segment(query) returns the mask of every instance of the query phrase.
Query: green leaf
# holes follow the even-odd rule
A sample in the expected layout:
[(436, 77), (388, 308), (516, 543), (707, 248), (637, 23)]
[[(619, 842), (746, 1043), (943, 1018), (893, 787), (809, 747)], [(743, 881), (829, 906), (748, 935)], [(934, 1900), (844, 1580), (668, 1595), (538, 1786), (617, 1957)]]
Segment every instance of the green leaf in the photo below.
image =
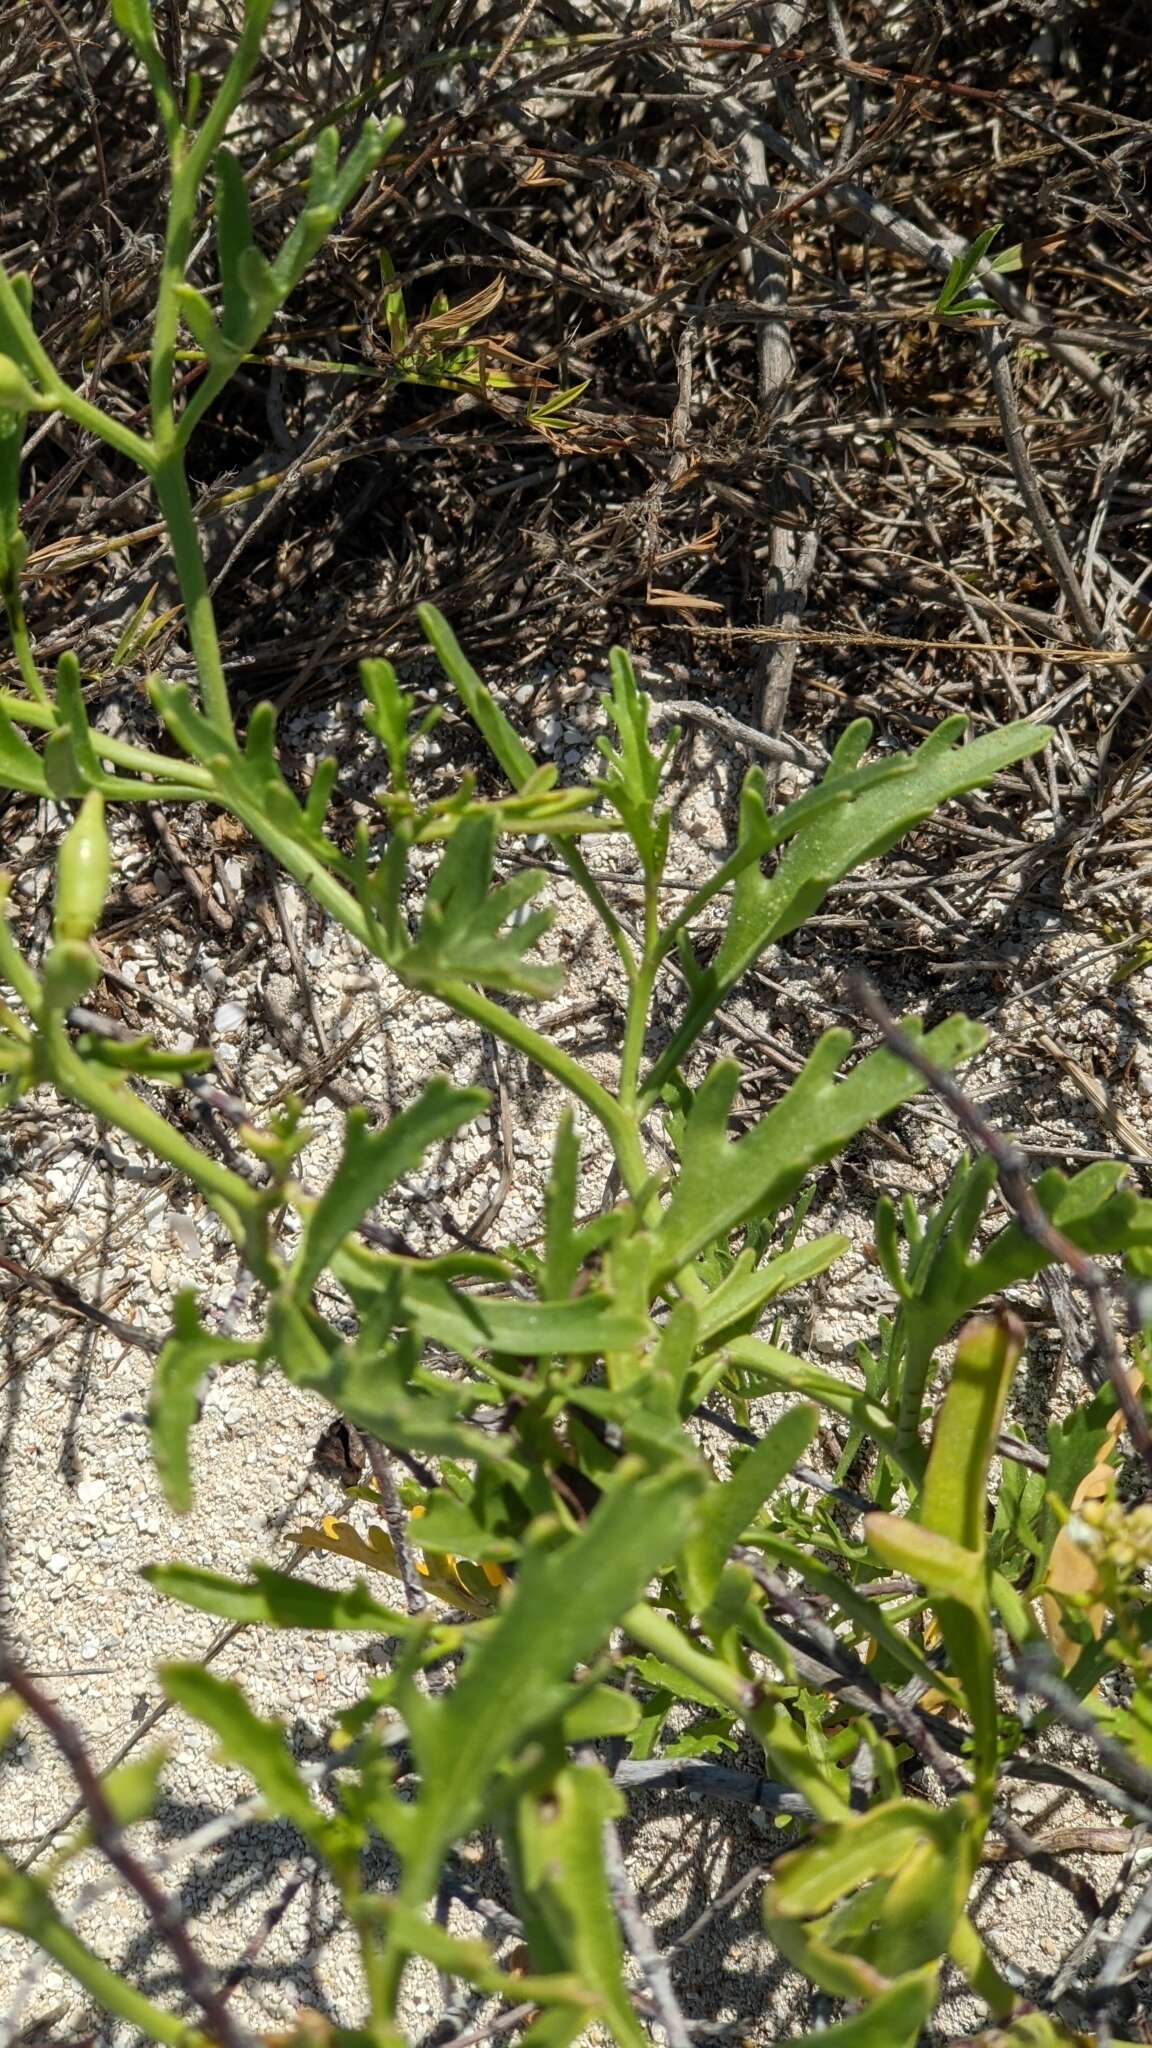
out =
[(985, 1555), (988, 1475), (1012, 1379), (1024, 1348), (1024, 1327), (1006, 1310), (996, 1316), (974, 1320), (959, 1333), (951, 1376), (937, 1421), (918, 1512), (922, 1526), (981, 1556)]
[(259, 1358), (260, 1345), (206, 1331), (201, 1323), (195, 1291), (182, 1290), (173, 1302), (173, 1327), (156, 1360), (149, 1404), (149, 1419), (153, 1456), (167, 1501), (174, 1512), (186, 1513), (191, 1505), (192, 1493), (188, 1446), (190, 1432), (197, 1419), (200, 1383), (206, 1371), (217, 1363)]
[[(715, 1065), (694, 1097), (683, 1134), (680, 1173), (656, 1233), (656, 1280), (667, 1280), (700, 1252), (743, 1222), (780, 1209), (810, 1169), (835, 1156), (858, 1132), (922, 1090), (925, 1082), (894, 1054), (884, 1049), (870, 1054), (840, 1083), (834, 1078), (851, 1045), (850, 1034), (838, 1029), (825, 1033), (786, 1095), (743, 1139), (729, 1143), (726, 1124), (742, 1070), (731, 1060)], [(950, 1068), (980, 1049), (987, 1037), (982, 1028), (957, 1015), (924, 1036), (917, 1020), (906, 1020), (904, 1028), (935, 1062)]]
[(561, 1715), (560, 1737), (565, 1746), (613, 1738), (622, 1738), (632, 1735), (641, 1721), (641, 1705), (636, 1699), (616, 1686), (594, 1685), (583, 1688)]
[(936, 1612), (953, 1667), (963, 1685), (973, 1723), (978, 1770), (987, 1785), (994, 1781), (997, 1715), (990, 1593), (986, 1563), (986, 1517), (988, 1474), (1013, 1374), (1023, 1350), (1024, 1329), (1008, 1311), (973, 1321), (958, 1336), (954, 1366), (937, 1422), (918, 1510), (920, 1527), (905, 1523), (905, 1537), (894, 1536), (891, 1516), (869, 1516), (864, 1523), (869, 1542), (889, 1563), (900, 1545), (909, 1556), (919, 1551), (919, 1562), (906, 1566), (935, 1594)]
[(606, 765), (597, 787), (618, 814), (639, 855), (644, 872), (654, 880), (660, 877), (665, 864), (671, 820), (669, 811), (657, 820), (656, 811), (664, 766), (680, 735), (674, 727), (660, 755), (652, 749), (648, 734), (651, 700), (638, 687), (630, 655), (618, 646), (610, 652), (611, 696), (601, 696), (601, 703), (617, 733), (616, 745), (602, 735), (597, 743)]
[(254, 1563), (250, 1568), (253, 1577), (247, 1583), (194, 1566), (174, 1562), (144, 1567), (141, 1575), (159, 1592), (191, 1608), (232, 1621), (314, 1631), (365, 1630), (399, 1636), (411, 1631), (411, 1618), (379, 1603), (363, 1580), (334, 1589)]
[(272, 1813), (294, 1823), (312, 1844), (322, 1838), (325, 1824), (291, 1755), (283, 1726), (276, 1718), (263, 1719), (252, 1711), (238, 1685), (216, 1677), (197, 1663), (163, 1663), (158, 1670), (166, 1696), (215, 1733), (223, 1760), (244, 1770), (257, 1786)]
[(580, 1144), (571, 1109), (565, 1108), (559, 1121), (554, 1142), (550, 1174), (544, 1193), (545, 1245), (542, 1279), (544, 1293), (549, 1299), (562, 1300), (569, 1296), (581, 1264), (582, 1254), (577, 1235), (575, 1217), (579, 1175)]
[(640, 1596), (654, 1572), (666, 1567), (683, 1539), (699, 1477), (688, 1465), (645, 1478), (637, 1460), (625, 1459), (621, 1463), (581, 1533), (560, 1542), (546, 1526), (538, 1529), (522, 1560), (511, 1598), (489, 1633), (466, 1660), (453, 1693), (433, 1700), (412, 1692), (401, 1704), (424, 1783), (418, 1809), (423, 1871), (434, 1873), (443, 1845), (467, 1832), (481, 1812), (495, 1771), (517, 1755), (525, 1739), (562, 1709), (570, 1673), (598, 1653), (612, 1627)]
[(202, 350), (211, 366), (232, 369), (240, 358), (239, 351), (222, 336), (208, 299), (192, 286), (181, 284), (174, 288), (174, 296), (184, 325)]
[(726, 1347), (734, 1365), (764, 1381), (771, 1390), (809, 1397), (835, 1413), (849, 1417), (862, 1432), (872, 1436), (890, 1456), (896, 1453), (896, 1429), (884, 1409), (863, 1391), (825, 1369), (801, 1360), (773, 1345), (754, 1338), (736, 1338)]
[(865, 1531), (870, 1545), (886, 1564), (919, 1580), (937, 1597), (958, 1601), (975, 1612), (983, 1609), (985, 1581), (980, 1559), (975, 1553), (909, 1519), (878, 1511), (865, 1518)]
[(241, 351), (248, 347), (251, 318), (251, 300), (241, 274), (241, 260), (244, 252), (254, 243), (246, 181), (238, 161), (229, 149), (222, 147), (217, 154), (215, 166), (216, 236), (222, 295), (221, 331), (226, 341)]
[(439, 661), (461, 698), (472, 722), (480, 732), (514, 788), (519, 789), (536, 771), (536, 763), (480, 678), (467, 660), (446, 620), (436, 607), (426, 603), (416, 607), (420, 624)]
[(480, 1351), (529, 1356), (552, 1354), (582, 1356), (629, 1350), (647, 1341), (652, 1326), (640, 1313), (618, 1306), (612, 1295), (592, 1289), (574, 1298), (557, 1302), (530, 1302), (468, 1294), (410, 1268), (402, 1278), (403, 1297), (426, 1336), (469, 1357)]
[(858, 788), (851, 779), (870, 729), (864, 720), (849, 728), (838, 745), (820, 792), (833, 796), (792, 839), (771, 876), (766, 878), (754, 860), (737, 875), (721, 948), (707, 971), (701, 969), (686, 1018), (644, 1084), (647, 1098), (657, 1092), (732, 987), (767, 948), (804, 923), (817, 910), (834, 884), (859, 866), (878, 857), (947, 800), (991, 780), (997, 772), (1048, 744), (1050, 729), (1021, 722), (982, 736), (965, 747), (954, 744), (964, 729), (963, 717), (948, 719), (910, 755), (891, 757)]
[(56, 672), (56, 710), (70, 740), (73, 758), (87, 787), (98, 788), (107, 780), (95, 750), (83, 698), (80, 668), (75, 656), (66, 652), (59, 656)]
[(165, 2043), (167, 2048), (192, 2048), (188, 2021), (158, 2006), (94, 1954), (61, 1918), (45, 1885), (0, 1857), (0, 1926), (20, 1933), (60, 1966), (104, 2010), (126, 2021), (135, 2035)]
[(604, 1826), (625, 1812), (625, 1801), (601, 1768), (569, 1765), (522, 1794), (502, 1831), (530, 1953), (547, 1971), (568, 1970), (598, 1993), (604, 2023), (621, 2048), (647, 2048), (648, 2036), (634, 2014), (625, 1983), (619, 1929), (605, 1874), (603, 1843)]
[(716, 1706), (716, 1690), (696, 1680), (656, 1656), (646, 1655), (627, 1659), (628, 1666), (648, 1683), (678, 1700), (712, 1709)]
[(459, 1390), (450, 1383), (435, 1392), (412, 1383), (419, 1359), (419, 1343), (409, 1329), (384, 1337), (372, 1321), (353, 1343), (326, 1345), (309, 1318), (292, 1302), (279, 1297), (269, 1307), (268, 1348), (290, 1380), (320, 1392), (340, 1414), (362, 1429), (399, 1449), (496, 1462), (507, 1456), (507, 1446), (498, 1436), (462, 1424)]
[[(985, 296), (967, 296), (967, 288), (986, 259), (992, 243), (1002, 231), (1002, 224), (995, 224), (982, 231), (950, 265), (946, 280), (933, 309), (936, 317), (952, 317), (983, 311), (999, 311), (997, 302)], [(1013, 245), (989, 260), (987, 267), (1000, 274), (1018, 270), (1022, 264), (1021, 245)]]
[(37, 363), (28, 343), (35, 338), (31, 321), (32, 285), (29, 272), (10, 272), (0, 264), (0, 352), (11, 359), (32, 383), (38, 383)]
[(936, 2003), (938, 1970), (934, 1963), (901, 1978), (879, 1994), (863, 2013), (813, 2034), (777, 2042), (774, 2048), (917, 2048), (923, 2026), (931, 2017)]
[(786, 1957), (835, 1996), (875, 1996), (878, 1975), (896, 1977), (934, 1963), (948, 1948), (963, 1912), (985, 1823), (973, 1797), (964, 1794), (939, 1811), (917, 1801), (896, 1799), (822, 1827), (811, 1843), (778, 1859), (764, 1901), (765, 1926)]
[[(360, 662), (360, 676), (367, 700), (363, 708), (364, 723), (386, 749), (393, 786), (399, 792), (407, 789), (407, 760), (413, 736), (410, 729), (415, 700), (412, 695), (401, 690), (393, 665), (382, 658)], [(419, 730), (427, 730), (430, 722), (426, 719)]]
[(329, 1184), (308, 1217), (296, 1257), (289, 1272), (287, 1286), (297, 1301), (308, 1298), (337, 1247), (352, 1233), (386, 1191), (399, 1179), (418, 1168), (429, 1146), (451, 1136), (486, 1107), (487, 1093), (478, 1089), (458, 1090), (436, 1075), (410, 1107), (394, 1116), (381, 1131), (369, 1130), (367, 1112), (355, 1108), (346, 1114), (342, 1157)]
[(978, 1782), (987, 1790), (994, 1775), (996, 1752), (995, 1672), (991, 1593), (983, 1555), (913, 1521), (882, 1512), (866, 1516), (864, 1526), (869, 1545), (886, 1564), (919, 1580), (930, 1592), (953, 1667), (964, 1690), (973, 1723)]
[(368, 119), (342, 164), (336, 164), (332, 130), (321, 131), (317, 141), (308, 201), (283, 244), (272, 266), (275, 296), (270, 312), (287, 299), (342, 213), (402, 131), (403, 121), (397, 116), (382, 124)]
[(552, 921), (552, 910), (540, 910), (501, 930), (543, 888), (546, 878), (540, 870), (525, 870), (489, 893), (497, 825), (489, 813), (465, 817), (452, 835), (429, 884), (418, 933), (413, 943), (402, 947), (391, 963), (409, 985), (437, 990), (447, 981), (460, 981), (506, 992), (543, 996), (554, 992), (564, 979), (564, 969), (528, 961), (527, 954)]
[(162, 1080), (178, 1081), (188, 1074), (205, 1072), (213, 1067), (215, 1056), (211, 1048), (171, 1051), (157, 1047), (147, 1035), (124, 1041), (107, 1039), (97, 1034), (82, 1033), (76, 1040), (77, 1051), (86, 1059), (116, 1070)]
[(484, 1993), (518, 2003), (569, 2006), (576, 2008), (574, 2031), (595, 2017), (596, 2000), (577, 1975), (513, 1975), (501, 1969), (484, 1941), (455, 1936), (427, 1916), (392, 1897), (377, 1895), (361, 1896), (352, 1904), (353, 1917), (363, 1925), (382, 1922), (409, 1954), (422, 1956), (440, 1971), (478, 1986)]
[(22, 793), (48, 798), (51, 794), (42, 755), (25, 739), (0, 703), (0, 785)]
[(684, 1551), (685, 1586), (692, 1605), (699, 1610), (709, 1605), (730, 1552), (756, 1518), (763, 1505), (806, 1452), (816, 1432), (819, 1416), (814, 1406), (799, 1404), (771, 1426), (755, 1448), (743, 1457), (729, 1481), (709, 1487), (697, 1506), (693, 1530)]
[(831, 1234), (800, 1246), (795, 1246), (755, 1267), (751, 1253), (744, 1252), (720, 1285), (713, 1289), (700, 1310), (699, 1343), (709, 1349), (723, 1343), (729, 1336), (740, 1335), (753, 1328), (767, 1302), (819, 1275), (850, 1248), (851, 1240), (840, 1234)]
[(1094, 1467), (1113, 1433), (1109, 1426), (1115, 1416), (1115, 1400), (1110, 1388), (1097, 1395), (1091, 1402), (1079, 1404), (1065, 1417), (1051, 1422), (1047, 1430), (1048, 1470), (1044, 1480), (1045, 1503), (1040, 1540), (1040, 1566), (1046, 1564), (1057, 1535), (1064, 1525), (1055, 1503), (1070, 1509), (1080, 1483)]

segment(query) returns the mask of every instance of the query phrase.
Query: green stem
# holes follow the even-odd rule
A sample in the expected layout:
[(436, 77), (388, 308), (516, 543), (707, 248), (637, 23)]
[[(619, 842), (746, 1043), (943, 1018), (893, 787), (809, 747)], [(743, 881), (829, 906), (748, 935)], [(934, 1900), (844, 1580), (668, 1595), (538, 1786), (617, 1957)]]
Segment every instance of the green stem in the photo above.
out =
[(713, 1014), (723, 1001), (732, 983), (725, 983), (701, 991), (692, 998), (689, 1008), (678, 1030), (648, 1072), (639, 1094), (638, 1107), (641, 1115), (646, 1114), (658, 1099), (663, 1085), (676, 1070), (682, 1058), (694, 1045)]
[(566, 839), (556, 846), (556, 850), (595, 911), (617, 952), (630, 986), (637, 972), (637, 965), (629, 939), (594, 875), (588, 867), (580, 848)]
[[(179, 771), (179, 781), (167, 783), (160, 780), (146, 791), (150, 799), (190, 800), (211, 795), (216, 785), (210, 770), (193, 763), (173, 759), (107, 736), (94, 728), (90, 733), (97, 755), (117, 766), (161, 779)], [(31, 702), (0, 691), (0, 706), (14, 723), (49, 732), (58, 729), (58, 719), (50, 704)]]
[(154, 487), (167, 530), (184, 604), (189, 638), (200, 681), (204, 713), (224, 738), (234, 742), (234, 727), (228, 689), (225, 677), (208, 580), (181, 453), (167, 454), (156, 464), (153, 474)]
[(36, 1880), (0, 1862), (0, 1926), (10, 1926), (38, 1946), (89, 1994), (98, 2006), (126, 2021), (136, 2031), (171, 2048), (210, 2048), (203, 2032), (158, 2006), (97, 1957), (58, 1916), (47, 1894)]
[(244, 1221), (254, 1215), (262, 1197), (247, 1182), (194, 1145), (122, 1082), (109, 1080), (75, 1051), (58, 1016), (42, 1021), (39, 1042), (48, 1076), (63, 1094), (131, 1138), (195, 1183), (239, 1246), (250, 1246), (250, 1236)]
[(47, 709), (49, 705), (49, 698), (34, 659), (27, 627), (19, 576), (13, 573), (7, 581), (3, 594), (3, 603), (13, 649), (25, 687), (38, 704)]
[(216, 95), (194, 139), (187, 136), (178, 125), (166, 122), (171, 163), (171, 181), (161, 273), (157, 293), (150, 366), (150, 399), (153, 436), (162, 465), (170, 461), (178, 443), (174, 409), (174, 368), (180, 320), (177, 290), (184, 283), (194, 230), (199, 189), (257, 61), (273, 0), (248, 0), (242, 32)]
[(635, 1640), (684, 1676), (710, 1691), (721, 1704), (745, 1718), (755, 1709), (757, 1702), (756, 1687), (735, 1669), (692, 1644), (671, 1620), (641, 1602), (627, 1611), (621, 1621), (621, 1626)]
[(661, 962), (674, 950), (679, 933), (689, 928), (706, 906), (733, 883), (745, 869), (763, 857), (762, 849), (754, 845), (736, 849), (715, 872), (711, 878), (697, 889), (685, 902), (659, 936), (658, 958)]
[(980, 1936), (967, 1915), (963, 1915), (957, 1922), (948, 1945), (949, 1958), (961, 1969), (979, 1998), (983, 2000), (997, 2019), (1009, 2019), (1017, 2007), (1017, 1994), (996, 1969)]
[(587, 1070), (544, 1035), (476, 989), (462, 982), (446, 982), (436, 987), (435, 994), (458, 1014), (471, 1019), (552, 1075), (596, 1116), (611, 1142), (624, 1184), (632, 1197), (637, 1197), (649, 1177), (635, 1118)]
[(66, 386), (53, 369), (48, 395), (59, 410), (79, 426), (127, 457), (147, 474), (153, 475), (155, 466), (155, 453), (152, 443)]
[(641, 960), (629, 978), (629, 992), (619, 1080), (620, 1102), (634, 1113), (637, 1102), (639, 1072), (661, 953), (657, 877), (645, 871), (644, 942)]
[(35, 1015), (40, 998), (40, 987), (36, 976), (23, 957), (12, 935), (5, 912), (9, 886), (8, 876), (0, 876), (0, 979), (14, 991), (31, 1015)]
[(0, 311), (18, 336), (24, 359), (38, 381), (45, 398), (80, 425), (123, 453), (147, 472), (151, 472), (154, 459), (151, 444), (72, 390), (60, 376), (51, 358), (41, 343), (4, 266), (0, 263)]

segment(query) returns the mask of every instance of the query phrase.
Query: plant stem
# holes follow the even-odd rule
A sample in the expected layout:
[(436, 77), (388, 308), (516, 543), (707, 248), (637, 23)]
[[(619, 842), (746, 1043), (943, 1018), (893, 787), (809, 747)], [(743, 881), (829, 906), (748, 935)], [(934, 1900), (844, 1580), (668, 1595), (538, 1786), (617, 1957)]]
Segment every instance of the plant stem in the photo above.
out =
[(948, 1945), (948, 1954), (966, 1976), (977, 1996), (985, 2002), (997, 2019), (1009, 2019), (1017, 2006), (1017, 1994), (996, 1969), (981, 1937), (966, 1914), (959, 1918)]
[(689, 1679), (709, 1690), (721, 1704), (743, 1717), (753, 1711), (757, 1703), (756, 1686), (733, 1668), (692, 1644), (671, 1620), (640, 1602), (622, 1615), (621, 1626), (635, 1640)]
[[(178, 780), (149, 787), (148, 794), (153, 801), (162, 797), (192, 799), (211, 795), (215, 785), (211, 772), (197, 764), (158, 754), (108, 736), (93, 727), (91, 737), (96, 753), (116, 766), (161, 778), (173, 776), (178, 770)], [(35, 703), (0, 691), (0, 707), (14, 723), (49, 732), (57, 729), (57, 717), (48, 702)]]
[(228, 689), (221, 657), (215, 617), (182, 455), (178, 452), (166, 454), (153, 471), (154, 488), (167, 529), (184, 604), (189, 638), (201, 686), (203, 711), (224, 738), (233, 741), (235, 732)]
[(238, 1245), (247, 1245), (250, 1238), (243, 1221), (259, 1207), (260, 1194), (244, 1180), (194, 1145), (123, 1083), (106, 1080), (92, 1062), (84, 1060), (72, 1047), (59, 1016), (44, 1021), (38, 1041), (47, 1074), (61, 1093), (133, 1139), (192, 1181), (222, 1220)]
[(11, 1927), (33, 1942), (77, 1982), (100, 2007), (122, 2019), (147, 2038), (165, 2044), (165, 2048), (208, 2048), (207, 2038), (200, 2030), (155, 2004), (97, 1957), (58, 1916), (47, 1894), (36, 1880), (0, 1862), (0, 1925)]
[(49, 698), (35, 662), (28, 633), (19, 575), (12, 574), (3, 593), (3, 603), (11, 641), (22, 679), (31, 696), (46, 710), (49, 706)]
[(151, 442), (102, 410), (66, 385), (53, 370), (48, 394), (56, 407), (76, 424), (125, 456), (150, 476), (154, 473), (155, 453)]
[(608, 1136), (628, 1194), (637, 1197), (649, 1177), (635, 1117), (581, 1065), (543, 1034), (479, 991), (462, 982), (446, 982), (436, 987), (435, 994), (453, 1010), (477, 1023), (550, 1074), (594, 1114)]
[(641, 959), (629, 979), (629, 992), (619, 1080), (619, 1096), (622, 1104), (635, 1114), (637, 1101), (639, 1072), (661, 953), (661, 936), (659, 927), (658, 880), (653, 874), (645, 872), (644, 945)]

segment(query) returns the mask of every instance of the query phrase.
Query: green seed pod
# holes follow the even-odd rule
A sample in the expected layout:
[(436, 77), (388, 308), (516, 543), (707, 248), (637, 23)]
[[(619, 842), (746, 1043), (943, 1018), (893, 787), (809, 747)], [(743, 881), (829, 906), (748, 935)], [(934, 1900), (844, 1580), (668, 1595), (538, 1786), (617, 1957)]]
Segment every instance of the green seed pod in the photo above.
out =
[(63, 1012), (84, 1001), (100, 980), (101, 968), (93, 948), (77, 939), (54, 944), (43, 962), (42, 979), (42, 1012)]
[(77, 817), (62, 843), (58, 860), (54, 928), (56, 941), (64, 942), (88, 939), (100, 921), (108, 889), (110, 874), (109, 848), (104, 819), (104, 797), (94, 790), (85, 797)]

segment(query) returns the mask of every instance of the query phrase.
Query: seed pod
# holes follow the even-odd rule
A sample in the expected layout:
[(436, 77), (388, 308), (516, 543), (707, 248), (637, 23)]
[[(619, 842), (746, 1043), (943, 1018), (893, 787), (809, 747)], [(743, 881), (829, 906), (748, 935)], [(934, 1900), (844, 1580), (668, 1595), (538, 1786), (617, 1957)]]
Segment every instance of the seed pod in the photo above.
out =
[(57, 943), (49, 949), (43, 964), (41, 1013), (65, 1012), (86, 999), (101, 978), (101, 967), (94, 949), (84, 942), (75, 939)]
[(85, 797), (75, 821), (63, 840), (58, 860), (54, 928), (55, 939), (62, 942), (88, 939), (99, 922), (108, 890), (110, 873), (109, 847), (104, 820), (104, 798), (97, 791), (90, 791)]

